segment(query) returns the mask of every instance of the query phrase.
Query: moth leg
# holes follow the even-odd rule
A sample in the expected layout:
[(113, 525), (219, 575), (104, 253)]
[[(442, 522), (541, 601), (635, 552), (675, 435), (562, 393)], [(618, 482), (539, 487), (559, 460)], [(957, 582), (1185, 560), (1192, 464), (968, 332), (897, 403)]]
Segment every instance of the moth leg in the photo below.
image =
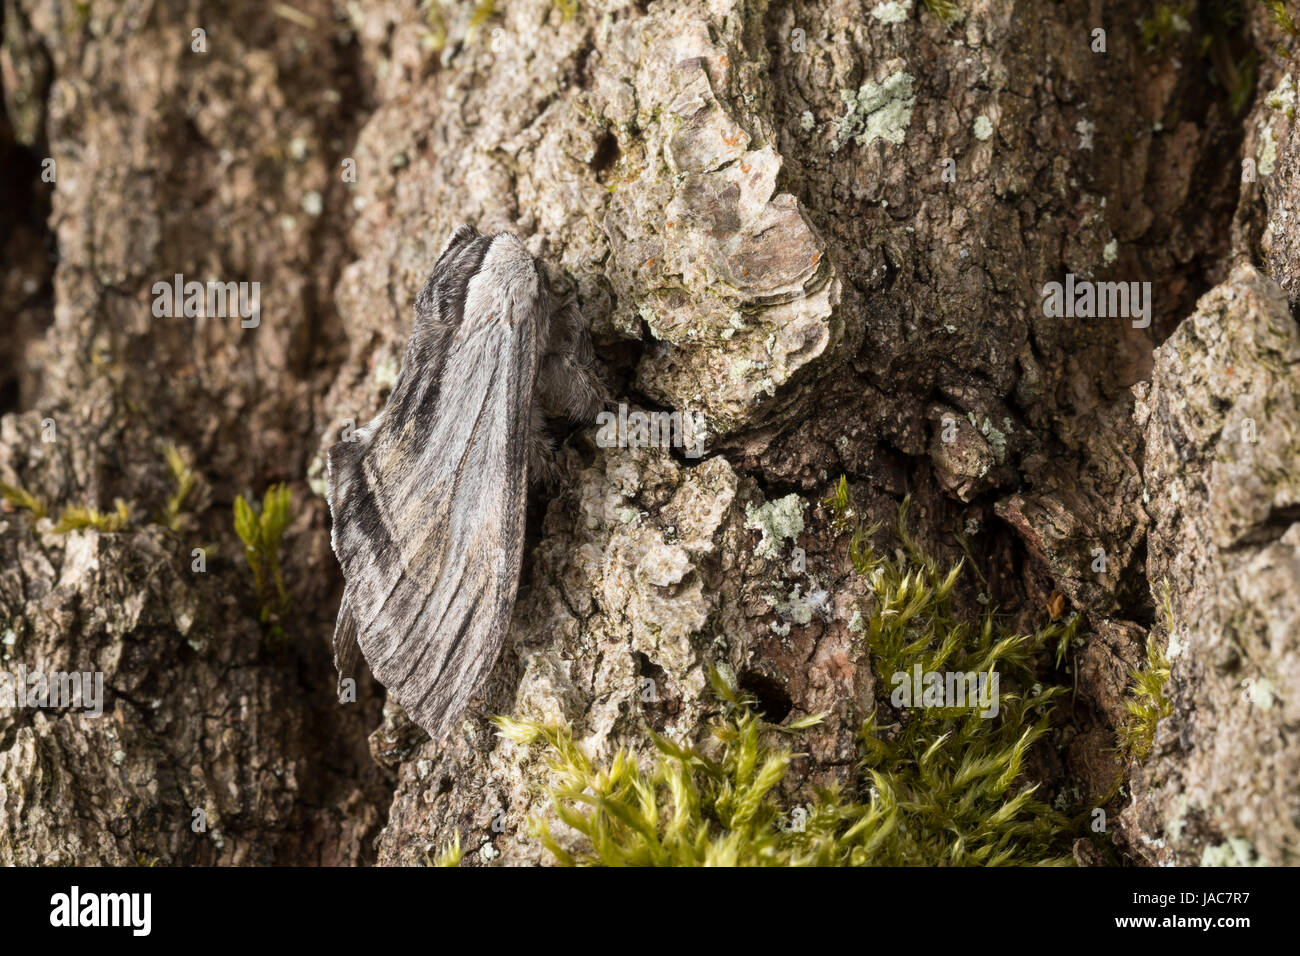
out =
[(571, 304), (554, 315), (547, 351), (542, 358), (537, 387), (540, 402), (552, 415), (565, 416), (574, 421), (590, 421), (611, 402), (609, 393), (596, 371), (594, 351), (589, 334), (576, 307)]
[(528, 437), (527, 462), (527, 471), (530, 484), (548, 486), (552, 485), (560, 478), (561, 470), (555, 445), (546, 428), (544, 412), (535, 406), (532, 412)]

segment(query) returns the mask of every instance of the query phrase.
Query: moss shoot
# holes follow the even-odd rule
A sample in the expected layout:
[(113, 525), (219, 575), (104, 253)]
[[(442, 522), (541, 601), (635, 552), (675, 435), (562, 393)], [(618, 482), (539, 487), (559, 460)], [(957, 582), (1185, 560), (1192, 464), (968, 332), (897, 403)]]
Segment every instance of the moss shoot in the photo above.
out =
[(1121, 728), (1120, 734), (1122, 750), (1126, 758), (1140, 761), (1150, 755), (1158, 722), (1172, 713), (1172, 703), (1164, 692), (1172, 670), (1164, 648), (1175, 626), (1170, 589), (1167, 580), (1163, 585), (1161, 601), (1164, 623), (1164, 636), (1159, 635), (1155, 627), (1148, 633), (1145, 662), (1130, 672), (1132, 682), (1129, 698), (1125, 703), (1129, 718)]
[(244, 546), (244, 551), (253, 579), (254, 590), (260, 603), (259, 618), (266, 632), (266, 640), (269, 645), (281, 643), (284, 638), (283, 624), (289, 609), (289, 594), (285, 584), (280, 557), (281, 538), (292, 517), (292, 494), (284, 484), (271, 486), (265, 493), (259, 514), (240, 494), (234, 504), (234, 527)]

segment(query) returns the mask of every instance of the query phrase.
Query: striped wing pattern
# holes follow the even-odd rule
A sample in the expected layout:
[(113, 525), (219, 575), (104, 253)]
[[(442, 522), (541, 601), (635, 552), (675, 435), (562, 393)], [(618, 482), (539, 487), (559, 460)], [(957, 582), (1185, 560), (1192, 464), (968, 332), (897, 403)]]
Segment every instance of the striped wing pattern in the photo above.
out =
[(444, 735), (488, 675), (499, 653), (512, 612), (522, 554), (527, 486), (527, 437), (546, 314), (546, 286), (535, 262), (512, 235), (482, 236), (465, 226), (454, 234), (417, 302), (417, 318), (401, 373), (386, 408), (350, 442), (339, 442), (329, 452), (329, 482), (334, 548), (347, 581), (333, 644), (341, 679), (353, 673), (358, 649), (375, 675), (415, 721), (437, 739)]

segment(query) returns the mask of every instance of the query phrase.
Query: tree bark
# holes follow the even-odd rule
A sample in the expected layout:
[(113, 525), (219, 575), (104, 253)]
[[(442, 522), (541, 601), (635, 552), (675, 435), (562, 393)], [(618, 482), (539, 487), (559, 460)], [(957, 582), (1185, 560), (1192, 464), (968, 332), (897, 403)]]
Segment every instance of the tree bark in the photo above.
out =
[[(1048, 794), (1106, 803), (1116, 845), (1130, 862), (1216, 862), (1244, 840), (1263, 862), (1295, 861), (1297, 748), (1281, 734), (1300, 698), (1296, 629), (1300, 413), (1295, 312), (1300, 261), (1288, 214), (1300, 189), (1300, 143), (1284, 81), (1299, 45), (1253, 3), (1242, 34), (1211, 39), (1230, 64), (1256, 51), (1255, 94), (1239, 116), (1199, 46), (1204, 22), (1151, 50), (1136, 30), (1148, 3), (965, 1), (959, 21), (945, 25), (922, 4), (837, 0), (617, 3), (510, 0), (481, 23), (470, 4), (231, 3), (217, 13), (177, 0), (126, 3), (109, 12), (46, 0), (6, 0), (0, 56), (5, 103), (0, 150), (27, 198), (6, 212), (0, 479), (52, 505), (129, 503), (126, 530), (60, 533), (22, 508), (0, 514), (2, 664), (106, 672), (105, 716), (0, 709), (0, 863), (421, 863), (459, 833), (470, 863), (544, 863), (526, 820), (545, 811), (543, 764), (494, 734), (492, 713), (569, 723), (588, 752), (645, 751), (644, 728), (692, 740), (716, 708), (705, 672), (723, 666), (774, 721), (828, 714), (800, 743), (803, 786), (847, 781), (877, 682), (851, 616), (867, 597), (823, 501), (846, 474), (856, 514), (889, 526), (906, 495), (913, 533), (940, 558), (974, 562), (961, 587), (972, 612), (989, 600), (1023, 629), (1045, 624), (1054, 592), (1087, 621), (1072, 695), (1030, 769)], [(708, 425), (705, 455), (598, 447), (593, 427), (568, 431), (559, 490), (535, 496), (524, 574), (507, 648), (487, 688), (449, 739), (434, 744), (369, 682), (356, 703), (338, 703), (327, 650), (342, 583), (329, 546), (322, 451), (382, 407), (400, 363), (415, 297), (445, 237), (460, 222), (519, 234), (589, 321), (611, 390), (633, 409), (700, 411)], [(229, 504), (278, 480), (292, 485), (298, 506), (284, 546), (293, 606), (284, 649), (266, 646)], [(1114, 741), (1166, 579), (1174, 610), (1173, 708), (1145, 765), (1122, 762)], [(262, 283), (262, 322), (152, 317), (153, 284), (174, 276)], [(1083, 281), (1151, 282), (1151, 322), (1045, 315), (1042, 287), (1070, 274)], [(170, 492), (163, 442), (175, 442), (202, 478), (178, 531), (149, 521)], [(191, 550), (213, 545), (215, 559), (195, 574)]]

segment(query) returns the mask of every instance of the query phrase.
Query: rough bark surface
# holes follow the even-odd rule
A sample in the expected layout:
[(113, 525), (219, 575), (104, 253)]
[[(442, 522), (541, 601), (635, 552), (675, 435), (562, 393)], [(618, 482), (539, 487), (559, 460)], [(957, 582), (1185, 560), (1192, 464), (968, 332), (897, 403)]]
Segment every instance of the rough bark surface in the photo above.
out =
[[(1134, 862), (1206, 862), (1295, 859), (1297, 750), (1286, 738), (1300, 694), (1296, 633), (1300, 250), (1289, 222), (1300, 190), (1300, 149), (1281, 30), (1252, 7), (1248, 39), (1261, 57), (1255, 98), (1238, 117), (1188, 35), (1175, 50), (1149, 51), (1134, 28), (1149, 4), (970, 0), (947, 27), (919, 4), (828, 1), (507, 2), (481, 23), (470, 4), (231, 3), (203, 18), (181, 0), (85, 6), (46, 0), (5, 0), (0, 66), (5, 104), (0, 149), (25, 198), (4, 215), (0, 479), (58, 507), (128, 501), (134, 516), (125, 531), (58, 533), (23, 510), (0, 514), (0, 662), (106, 672), (106, 715), (0, 710), (0, 862), (421, 862), (459, 833), (473, 863), (544, 862), (526, 819), (545, 810), (542, 761), (494, 735), (491, 713), (568, 723), (591, 754), (644, 745), (643, 728), (688, 738), (716, 708), (704, 674), (711, 663), (731, 671), (773, 721), (824, 712), (828, 719), (802, 739), (801, 780), (822, 785), (848, 777), (877, 679), (850, 622), (864, 595), (822, 501), (845, 473), (858, 515), (889, 523), (908, 494), (914, 531), (939, 556), (975, 560), (964, 601), (990, 600), (1024, 628), (1044, 624), (1054, 591), (1089, 625), (1072, 661), (1076, 691), (1034, 764), (1047, 795), (1102, 800), (1122, 773), (1132, 790), (1110, 804), (1119, 851)], [(707, 421), (707, 454), (698, 462), (667, 451), (598, 448), (587, 428), (567, 435), (559, 489), (537, 497), (514, 627), (492, 680), (451, 738), (435, 745), (371, 684), (353, 705), (336, 702), (327, 648), (341, 582), (327, 542), (323, 449), (381, 408), (398, 368), (415, 296), (448, 232), (461, 222), (519, 233), (590, 322), (612, 391), (634, 408), (699, 410)], [(294, 611), (286, 648), (267, 649), (228, 514), (234, 496), (284, 479), (299, 504), (285, 544)], [(1114, 740), (1165, 578), (1174, 588), (1174, 708), (1145, 767), (1122, 766)], [(153, 318), (151, 287), (174, 276), (262, 282), (262, 320)], [(1040, 289), (1070, 272), (1082, 280), (1152, 282), (1153, 322), (1045, 316)], [(175, 441), (203, 478), (179, 532), (149, 522), (170, 491), (160, 442)], [(191, 549), (215, 544), (206, 573), (191, 572)], [(193, 808), (206, 808), (209, 831), (192, 832)]]

